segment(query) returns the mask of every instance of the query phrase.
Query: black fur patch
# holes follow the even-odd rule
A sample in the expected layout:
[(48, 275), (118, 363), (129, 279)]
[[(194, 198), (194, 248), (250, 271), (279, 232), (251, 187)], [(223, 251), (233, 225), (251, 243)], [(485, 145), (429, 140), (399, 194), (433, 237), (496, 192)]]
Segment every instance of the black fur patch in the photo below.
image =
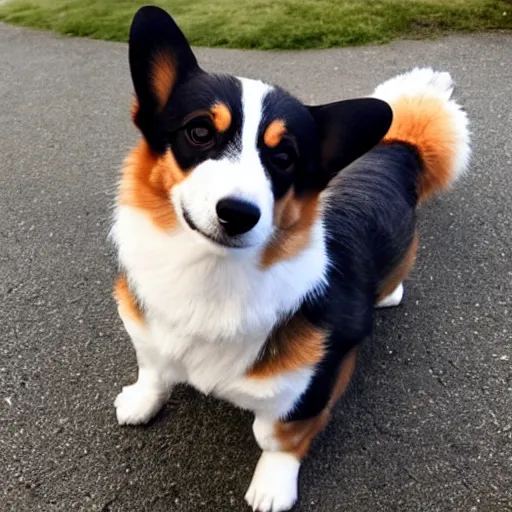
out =
[(326, 180), (323, 186), (342, 169), (374, 147), (384, 137), (392, 123), (393, 115), (391, 107), (384, 101), (373, 98), (361, 98), (342, 101), (308, 108), (314, 119), (318, 130), (318, 136), (321, 142), (321, 166)]
[[(349, 100), (313, 107), (306, 107), (298, 100), (278, 87), (264, 97), (258, 145), (262, 161), (272, 182), (274, 195), (278, 200), (293, 186), (298, 196), (309, 190), (321, 191), (338, 172), (377, 144), (386, 133), (392, 121), (392, 110), (385, 102), (372, 98)], [(266, 129), (273, 120), (284, 120), (287, 130), (287, 134), (277, 148), (267, 148), (262, 140)], [(283, 146), (292, 148), (296, 154), (296, 161), (291, 172), (282, 172), (272, 164), (272, 154), (280, 151)]]
[(315, 325), (327, 330), (330, 334), (327, 343), (326, 355), (320, 363), (308, 389), (295, 408), (286, 419), (290, 421), (305, 419), (318, 415), (327, 403), (332, 392), (342, 359), (354, 347), (370, 336), (373, 328), (374, 307), (377, 297), (379, 284), (402, 259), (412, 242), (416, 225), (415, 209), (417, 201), (417, 183), (421, 165), (415, 149), (405, 144), (393, 143), (378, 146), (340, 173), (329, 188), (329, 196), (325, 210), (325, 226), (327, 234), (327, 247), (330, 263), (327, 279), (328, 287), (322, 295), (306, 300), (298, 313)]
[(164, 57), (174, 64), (173, 85), (185, 80), (191, 75), (199, 71), (196, 59), (184, 35), (175, 22), (164, 10), (154, 6), (146, 6), (138, 10), (132, 22), (129, 39), (129, 58), (131, 74), (138, 102), (138, 107), (135, 117), (135, 122), (153, 149), (158, 152), (163, 152), (165, 148), (165, 142), (158, 117), (160, 111), (158, 98), (152, 82), (153, 72), (153, 66), (157, 57)]
[[(194, 167), (204, 160), (221, 158), (230, 146), (236, 146), (239, 140), (242, 118), (241, 85), (239, 80), (231, 76), (208, 74), (201, 69), (184, 35), (170, 15), (158, 7), (147, 6), (140, 9), (135, 16), (130, 30), (129, 53), (130, 68), (138, 103), (135, 118), (135, 122), (154, 151), (161, 154), (170, 146), (180, 167), (186, 170)], [(228, 131), (218, 135), (213, 146), (203, 150), (188, 144), (184, 136), (186, 125), (192, 115), (202, 112), (207, 123), (208, 113), (216, 103), (223, 103), (230, 109), (232, 121)], [(169, 79), (169, 97), (165, 99), (158, 98), (158, 93), (153, 82), (155, 65), (160, 59), (169, 65), (169, 76), (165, 75), (165, 79)]]
[[(313, 188), (315, 184), (315, 179), (319, 171), (319, 146), (316, 134), (317, 128), (307, 108), (297, 99), (279, 88), (275, 88), (264, 97), (262, 108), (262, 117), (258, 133), (258, 147), (262, 162), (272, 183), (273, 192), (276, 199), (280, 198), (293, 186), (298, 196), (306, 189)], [(287, 130), (287, 134), (276, 148), (268, 148), (264, 143), (264, 134), (269, 125), (276, 120), (283, 120)], [(271, 158), (272, 154), (281, 151), (283, 147), (290, 149), (296, 154), (296, 160), (291, 171), (282, 171), (272, 164)]]
[[(223, 75), (214, 75), (201, 72), (196, 74), (184, 83), (177, 86), (170, 99), (160, 119), (161, 126), (165, 133), (166, 142), (171, 148), (178, 163), (182, 169), (187, 170), (208, 159), (220, 159), (228, 154), (238, 152), (240, 148), (240, 141), (243, 118), (242, 107), (242, 92), (240, 80), (231, 76)], [(231, 112), (231, 124), (226, 132), (217, 134), (216, 142), (212, 148), (206, 151), (199, 150), (190, 146), (185, 137), (186, 122), (189, 117), (195, 113), (204, 111), (207, 118), (207, 112), (217, 103), (224, 103)]]

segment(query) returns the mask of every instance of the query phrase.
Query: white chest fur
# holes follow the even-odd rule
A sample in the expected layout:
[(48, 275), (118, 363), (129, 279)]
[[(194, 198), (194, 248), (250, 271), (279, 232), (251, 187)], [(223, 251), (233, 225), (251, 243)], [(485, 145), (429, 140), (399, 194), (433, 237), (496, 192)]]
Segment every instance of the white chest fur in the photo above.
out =
[[(270, 331), (279, 319), (297, 309), (305, 295), (322, 286), (327, 262), (324, 246), (322, 227), (320, 223), (314, 228), (311, 246), (293, 258), (276, 264), (264, 271), (259, 265), (260, 255), (246, 250), (229, 253), (221, 251), (217, 254), (190, 233), (180, 229), (168, 234), (156, 228), (144, 213), (133, 208), (123, 206), (118, 209), (113, 234), (119, 250), (120, 261), (145, 308), (150, 334), (145, 342), (151, 346), (151, 350), (165, 361), (175, 365), (180, 374), (179, 380), (184, 380), (206, 393), (212, 392), (231, 400), (243, 407), (251, 407), (245, 401), (244, 383), (239, 380), (257, 356)], [(272, 391), (260, 385), (257, 392), (252, 385), (249, 394), (259, 394), (261, 399), (269, 399)]]

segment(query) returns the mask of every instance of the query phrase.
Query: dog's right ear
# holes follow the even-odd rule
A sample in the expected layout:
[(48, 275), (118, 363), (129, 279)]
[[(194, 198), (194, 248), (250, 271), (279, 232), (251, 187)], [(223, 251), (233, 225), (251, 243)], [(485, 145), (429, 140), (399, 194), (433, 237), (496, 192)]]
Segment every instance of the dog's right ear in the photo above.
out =
[(200, 71), (197, 61), (184, 35), (170, 15), (162, 9), (152, 6), (141, 7), (135, 15), (131, 25), (129, 41), (129, 58), (131, 74), (135, 90), (137, 101), (133, 114), (133, 120), (153, 149), (162, 154), (165, 150), (165, 140), (158, 123), (158, 117), (165, 107), (175, 86), (193, 73)]

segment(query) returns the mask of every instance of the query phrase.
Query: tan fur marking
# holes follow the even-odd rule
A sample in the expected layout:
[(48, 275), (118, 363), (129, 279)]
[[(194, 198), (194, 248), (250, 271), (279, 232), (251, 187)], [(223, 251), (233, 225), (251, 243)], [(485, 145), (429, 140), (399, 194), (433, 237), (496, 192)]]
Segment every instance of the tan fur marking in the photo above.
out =
[(152, 85), (158, 104), (159, 110), (162, 110), (165, 106), (169, 98), (176, 79), (176, 74), (175, 65), (170, 55), (166, 54), (159, 54), (154, 59), (152, 66)]
[(263, 252), (261, 263), (261, 268), (268, 268), (280, 261), (292, 258), (309, 245), (311, 238), (311, 230), (319, 213), (319, 196), (318, 194), (297, 198), (292, 190), (274, 205), (274, 224), (276, 227), (276, 232), (273, 238), (265, 248)]
[(414, 264), (419, 243), (419, 239), (418, 232), (416, 231), (410, 246), (402, 260), (399, 263), (379, 285), (379, 292), (377, 302), (389, 296), (397, 287), (397, 286), (407, 278)]
[(300, 217), (301, 210), (299, 201), (295, 197), (294, 190), (291, 189), (279, 200), (275, 202), (273, 220), (275, 226), (282, 230), (285, 230), (290, 228), (297, 223)]
[(120, 205), (131, 206), (145, 211), (156, 225), (163, 230), (169, 230), (175, 228), (177, 221), (176, 214), (170, 200), (170, 194), (172, 187), (185, 179), (185, 174), (179, 166), (170, 150), (160, 157), (152, 152), (146, 142), (142, 140), (130, 153), (125, 162), (120, 183), (118, 200)]
[(356, 365), (358, 348), (356, 346), (345, 356), (341, 364), (336, 384), (334, 388), (327, 406), (327, 407), (330, 412), (336, 403), (343, 395), (347, 389), (355, 369)]
[(310, 445), (313, 440), (325, 427), (329, 419), (329, 412), (325, 409), (317, 416), (311, 419), (285, 423), (281, 422), (276, 423), (274, 434), (278, 440), (281, 446), (281, 450), (289, 453), (293, 455), (299, 460), (303, 459), (309, 450)]
[(271, 148), (276, 147), (281, 141), (286, 132), (286, 127), (284, 121), (279, 119), (271, 122), (266, 129), (263, 137), (265, 145)]
[(139, 323), (143, 323), (143, 314), (139, 307), (135, 298), (129, 288), (127, 280), (124, 275), (120, 275), (115, 282), (113, 295), (118, 305), (119, 310), (122, 316), (128, 318), (133, 321)]
[(275, 435), (279, 442), (282, 450), (292, 454), (300, 460), (307, 454), (311, 443), (317, 434), (321, 432), (328, 422), (333, 407), (336, 402), (345, 392), (349, 384), (355, 368), (357, 356), (357, 348), (353, 348), (344, 358), (340, 366), (338, 377), (331, 396), (328, 403), (322, 412), (317, 416), (310, 419), (291, 422), (277, 422), (275, 426)]
[(452, 174), (453, 164), (456, 157), (457, 139), (457, 129), (451, 116), (447, 110), (445, 100), (436, 97), (416, 96), (403, 96), (391, 103), (393, 111), (393, 122), (383, 142), (392, 142), (396, 141), (405, 142), (415, 146), (420, 152), (425, 169), (421, 174), (418, 187), (419, 199), (423, 201), (439, 190), (447, 189), (452, 181)]
[(214, 125), (218, 132), (223, 133), (228, 130), (231, 124), (232, 120), (231, 112), (227, 106), (223, 103), (218, 103), (212, 107), (211, 112)]
[(136, 117), (138, 113), (139, 109), (139, 104), (136, 96), (134, 94), (134, 97), (131, 108), (130, 112), (132, 120), (133, 123), (136, 124)]
[(302, 317), (297, 315), (271, 336), (260, 358), (246, 375), (248, 378), (265, 379), (287, 372), (300, 370), (302, 367), (316, 365), (324, 356), (324, 345), (325, 333), (313, 326)]

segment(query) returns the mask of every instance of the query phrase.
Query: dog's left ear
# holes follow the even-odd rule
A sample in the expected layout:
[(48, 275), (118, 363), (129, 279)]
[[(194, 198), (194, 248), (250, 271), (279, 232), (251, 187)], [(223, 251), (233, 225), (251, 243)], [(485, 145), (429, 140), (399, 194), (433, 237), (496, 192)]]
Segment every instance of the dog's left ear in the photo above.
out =
[(385, 135), (391, 126), (393, 115), (391, 107), (384, 101), (373, 98), (346, 100), (319, 106), (308, 107), (317, 127), (320, 145), (321, 164), (326, 184), (334, 175), (375, 146)]
[(162, 9), (152, 6), (146, 6), (138, 10), (132, 22), (129, 39), (129, 58), (131, 74), (137, 99), (137, 103), (133, 113), (133, 119), (152, 148), (158, 152), (164, 152), (165, 144), (158, 120), (158, 116), (164, 109), (175, 87), (193, 74), (201, 71), (189, 44), (184, 35), (171, 16)]

